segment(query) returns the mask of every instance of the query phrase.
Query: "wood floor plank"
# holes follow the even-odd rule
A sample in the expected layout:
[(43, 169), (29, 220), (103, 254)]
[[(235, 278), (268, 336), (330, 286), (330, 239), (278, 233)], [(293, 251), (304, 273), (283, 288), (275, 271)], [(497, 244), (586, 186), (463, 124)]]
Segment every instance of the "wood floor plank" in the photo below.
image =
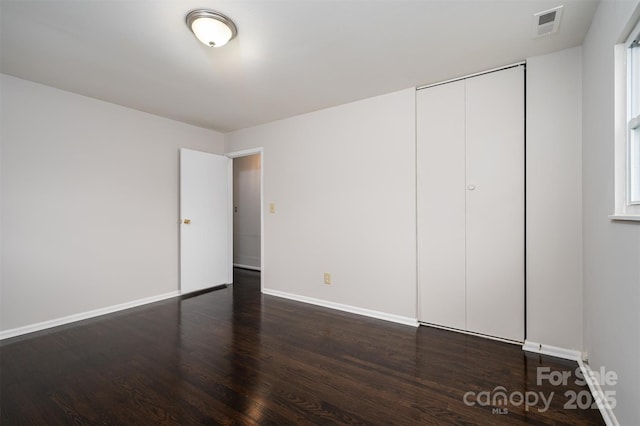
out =
[[(524, 353), (518, 346), (427, 327), (414, 328), (260, 294), (258, 272), (235, 270), (234, 286), (193, 297), (172, 299), (0, 342), (0, 423), (4, 425), (41, 424), (171, 425), (214, 424), (270, 425), (309, 424), (415, 425), (420, 424), (540, 424), (604, 424), (597, 409), (568, 409), (566, 392), (587, 392), (587, 388), (574, 382), (575, 362)], [(540, 395), (550, 398), (548, 411), (540, 400), (529, 406), (516, 402), (480, 405), (479, 394), (494, 395), (503, 389), (505, 394)], [(573, 375), (566, 385), (537, 384), (537, 374), (540, 367)]]

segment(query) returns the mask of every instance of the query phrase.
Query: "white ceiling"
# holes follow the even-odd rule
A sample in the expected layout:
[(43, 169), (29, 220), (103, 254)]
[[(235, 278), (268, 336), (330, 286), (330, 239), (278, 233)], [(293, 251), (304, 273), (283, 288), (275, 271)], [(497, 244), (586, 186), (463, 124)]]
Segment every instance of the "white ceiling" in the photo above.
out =
[[(231, 1), (155, 0), (0, 0), (0, 69), (3, 73), (207, 128), (229, 131), (398, 90), (439, 81), (516, 62), (529, 57), (580, 45), (588, 29), (598, 0), (428, 0), (416, 1), (394, 0), (235, 0)], [(184, 23), (185, 15), (194, 8), (210, 8), (232, 17), (238, 28), (238, 37), (222, 48), (209, 48), (198, 42)], [(565, 6), (559, 33), (542, 38), (533, 39), (533, 14), (561, 4)]]

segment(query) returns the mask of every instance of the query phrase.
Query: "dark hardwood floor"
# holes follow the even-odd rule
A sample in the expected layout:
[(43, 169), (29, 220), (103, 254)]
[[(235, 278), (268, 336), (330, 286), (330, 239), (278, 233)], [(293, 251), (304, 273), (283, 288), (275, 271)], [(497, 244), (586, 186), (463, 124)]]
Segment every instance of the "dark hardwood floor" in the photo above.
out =
[[(259, 294), (259, 273), (236, 269), (234, 286), (184, 299), (177, 298), (1, 342), (0, 424), (9, 425), (103, 424), (107, 425), (204, 424), (391, 424), (395, 425), (438, 424), (604, 424), (597, 409), (572, 409), (572, 396), (588, 390), (575, 382), (576, 363), (525, 353), (517, 346), (427, 327), (413, 328)], [(570, 372), (571, 376), (565, 386), (553, 386), (547, 379), (538, 384), (537, 368)]]

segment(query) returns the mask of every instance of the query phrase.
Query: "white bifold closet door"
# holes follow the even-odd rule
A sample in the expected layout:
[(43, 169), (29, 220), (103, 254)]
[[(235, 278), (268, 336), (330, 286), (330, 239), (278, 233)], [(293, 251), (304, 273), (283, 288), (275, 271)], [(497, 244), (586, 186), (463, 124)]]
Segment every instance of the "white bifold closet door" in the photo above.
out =
[(418, 233), (419, 319), (424, 322), (516, 341), (524, 340), (524, 68), (519, 66), (420, 90), (417, 94)]

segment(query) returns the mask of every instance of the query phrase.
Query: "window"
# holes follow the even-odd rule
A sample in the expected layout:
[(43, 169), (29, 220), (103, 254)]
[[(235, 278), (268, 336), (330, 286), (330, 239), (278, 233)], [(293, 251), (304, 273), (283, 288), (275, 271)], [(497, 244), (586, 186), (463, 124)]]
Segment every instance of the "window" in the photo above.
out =
[(629, 205), (640, 205), (640, 43), (640, 28), (637, 27), (628, 41), (627, 54), (627, 61), (628, 65), (627, 76), (627, 93), (628, 101), (627, 124), (628, 133), (627, 152), (628, 161), (627, 184), (627, 201)]
[(619, 220), (640, 220), (640, 20), (625, 42), (616, 46), (616, 121), (615, 154), (615, 214), (609, 217)]

